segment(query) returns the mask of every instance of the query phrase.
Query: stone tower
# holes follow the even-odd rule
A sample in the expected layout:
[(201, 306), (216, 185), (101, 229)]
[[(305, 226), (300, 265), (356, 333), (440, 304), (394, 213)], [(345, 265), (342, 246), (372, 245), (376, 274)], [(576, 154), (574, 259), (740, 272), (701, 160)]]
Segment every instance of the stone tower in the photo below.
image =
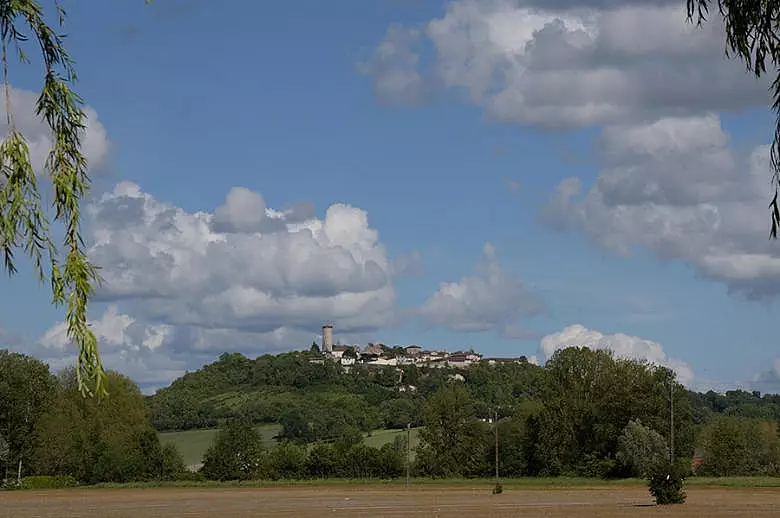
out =
[(325, 353), (331, 354), (333, 349), (333, 326), (329, 324), (322, 325), (322, 352)]

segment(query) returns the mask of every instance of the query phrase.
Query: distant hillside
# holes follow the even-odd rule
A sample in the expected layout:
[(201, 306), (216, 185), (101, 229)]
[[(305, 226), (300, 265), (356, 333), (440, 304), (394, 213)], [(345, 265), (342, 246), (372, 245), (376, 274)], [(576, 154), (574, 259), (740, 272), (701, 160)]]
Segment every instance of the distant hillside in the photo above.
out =
[(185, 375), (147, 399), (153, 424), (159, 431), (169, 431), (216, 427), (226, 418), (246, 417), (257, 423), (278, 423), (304, 417), (309, 421), (318, 421), (322, 432), (327, 435), (340, 425), (352, 427), (365, 432), (379, 428), (401, 428), (419, 423), (421, 402), (449, 380), (463, 378), (480, 406), (477, 412), (487, 418), (489, 406), (501, 405), (510, 408), (533, 400), (535, 387), (539, 386), (542, 368), (526, 362), (491, 365), (483, 361), (466, 369), (446, 366), (441, 367), (356, 365), (346, 368), (336, 362), (322, 359), (320, 354), (308, 352), (292, 352), (278, 355), (265, 355), (253, 360), (236, 353), (225, 353), (215, 362)]
[[(537, 396), (544, 379), (545, 369), (522, 360), (507, 362), (479, 361), (466, 367), (403, 365), (354, 365), (346, 367), (335, 361), (325, 360), (317, 352), (291, 352), (278, 355), (265, 355), (253, 360), (236, 353), (225, 353), (215, 362), (185, 375), (147, 399), (153, 425), (161, 432), (218, 427), (228, 418), (245, 417), (258, 424), (275, 423), (282, 425), (281, 433), (308, 440), (328, 440), (350, 433), (364, 433), (377, 429), (396, 429), (420, 424), (423, 401), (445, 383), (454, 380), (464, 383), (476, 404), (478, 417), (489, 418), (491, 408), (501, 407), (505, 413), (530, 412), (539, 405)], [(741, 391), (731, 391), (724, 394), (690, 392), (694, 424), (708, 423), (717, 414), (774, 419), (780, 419), (780, 396)]]

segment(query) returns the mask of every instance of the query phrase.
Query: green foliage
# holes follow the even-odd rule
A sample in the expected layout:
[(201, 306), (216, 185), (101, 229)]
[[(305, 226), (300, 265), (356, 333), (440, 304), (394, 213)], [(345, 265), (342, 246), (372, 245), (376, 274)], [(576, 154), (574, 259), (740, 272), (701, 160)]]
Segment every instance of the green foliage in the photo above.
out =
[(298, 445), (290, 442), (284, 441), (271, 450), (268, 455), (268, 472), (272, 479), (296, 479), (304, 477), (307, 457), (305, 449)]
[(694, 424), (705, 424), (720, 415), (728, 415), (742, 417), (772, 420), (780, 420), (780, 395), (774, 394), (766, 394), (762, 396), (758, 391), (749, 392), (742, 390), (734, 390), (721, 394), (710, 391), (703, 393), (689, 392), (694, 410)]
[[(307, 351), (263, 356), (251, 361), (240, 355), (223, 355), (215, 362), (178, 379), (149, 399), (150, 416), (155, 427), (161, 431), (213, 427), (227, 419), (246, 418), (256, 423), (280, 422), (284, 414), (296, 411), (309, 423), (324, 428), (313, 434), (300, 429), (288, 438), (308, 442), (339, 435), (337, 430), (328, 430), (343, 420), (365, 432), (380, 427), (402, 428), (411, 423), (415, 427), (421, 422), (422, 402), (447, 382), (450, 374), (461, 373), (468, 379), (466, 384), (477, 404), (475, 408), (479, 417), (486, 417), (484, 409), (493, 401), (501, 401), (507, 410), (532, 400), (543, 369), (532, 364), (478, 365), (465, 371), (449, 368), (430, 368), (410, 365), (399, 368), (356, 365), (347, 373), (335, 362), (311, 363), (312, 355)], [(415, 385), (416, 392), (399, 392), (399, 378), (401, 385)], [(344, 416), (337, 408), (344, 408), (348, 416)], [(494, 394), (504, 394), (496, 399)]]
[(78, 485), (78, 481), (73, 477), (68, 475), (60, 475), (56, 476), (32, 476), (24, 477), (21, 482), (21, 488), (32, 490), (56, 489), (76, 487)]
[[(21, 248), (33, 261), (38, 279), (50, 279), (54, 305), (67, 305), (66, 318), (68, 336), (79, 348), (77, 375), (81, 392), (106, 395), (106, 378), (97, 349), (97, 341), (87, 323), (87, 305), (98, 280), (97, 267), (89, 262), (80, 231), (81, 201), (88, 193), (90, 181), (87, 172), (87, 161), (81, 149), (86, 120), (82, 99), (70, 88), (76, 80), (74, 64), (64, 45), (63, 37), (47, 24), (42, 5), (36, 0), (2, 1), (0, 12), (0, 48), (2, 56), (5, 103), (8, 132), (0, 147), (0, 246), (6, 271), (11, 275), (16, 274), (15, 251)], [(64, 227), (64, 261), (60, 258), (49, 228), (49, 219), (42, 205), (36, 177), (30, 160), (29, 146), (15, 124), (10, 98), (7, 49), (9, 45), (15, 46), (20, 61), (30, 63), (22, 45), (28, 40), (28, 33), (38, 45), (43, 63), (43, 86), (36, 104), (36, 114), (44, 120), (51, 130), (51, 146), (45, 165), (45, 171), (51, 180), (53, 189), (54, 221)], [(64, 10), (57, 4), (60, 25), (64, 19)]]
[(331, 445), (324, 443), (317, 443), (309, 450), (306, 462), (306, 470), (312, 478), (326, 479), (335, 475), (337, 471), (339, 459), (336, 451)]
[(687, 469), (683, 464), (679, 462), (672, 465), (667, 461), (662, 461), (654, 464), (648, 471), (648, 487), (651, 494), (655, 499), (658, 505), (681, 504), (685, 502), (686, 498), (684, 483), (687, 473)]
[[(181, 455), (186, 466), (201, 464), (205, 453), (214, 442), (220, 429), (201, 429), (199, 430), (191, 430), (180, 432), (165, 432), (159, 434), (160, 440), (163, 445), (170, 444), (174, 446)], [(273, 424), (269, 425), (260, 425), (255, 427), (261, 437), (264, 448), (271, 448), (276, 442), (276, 437), (280, 429), (278, 425)]]
[(175, 445), (169, 443), (162, 446), (161, 456), (162, 456), (160, 479), (163, 480), (179, 480), (186, 474), (187, 470), (181, 455)]
[(202, 472), (206, 478), (214, 480), (249, 480), (258, 478), (262, 472), (263, 461), (262, 439), (250, 422), (236, 420), (228, 423), (218, 434), (214, 443), (207, 451), (204, 457)]
[(503, 487), (500, 483), (496, 483), (493, 487), (492, 492), (494, 495), (497, 494), (502, 494), (503, 492)]
[(0, 466), (3, 466), (7, 462), (10, 452), (8, 443), (0, 433)]
[(697, 475), (708, 476), (742, 476), (753, 475), (776, 476), (780, 475), (780, 440), (777, 435), (777, 426), (775, 422), (740, 417), (720, 416), (704, 427), (701, 434), (700, 447), (703, 453), (703, 462), (696, 470)]
[[(615, 459), (618, 448), (618, 438), (631, 419), (639, 419), (652, 429), (668, 431), (670, 415), (667, 385), (674, 375), (667, 369), (629, 360), (615, 359), (609, 351), (580, 348), (567, 348), (556, 352), (545, 367), (541, 395), (542, 409), (529, 422), (529, 439), (533, 444), (528, 451), (529, 473), (537, 475), (555, 475), (566, 474), (584, 476), (592, 474), (592, 459)], [(691, 424), (691, 406), (685, 390), (679, 385), (675, 391), (675, 454), (690, 456), (693, 448), (693, 430)]]
[(423, 427), (420, 433), (421, 442), (416, 455), (418, 468), (430, 476), (441, 477), (476, 476), (486, 471), (486, 438), (488, 431), (482, 422), (476, 419), (473, 403), (466, 389), (459, 383), (453, 383), (443, 387), (433, 395), (425, 406), (423, 414)]
[(37, 359), (24, 355), (0, 350), (0, 428), (6, 447), (5, 455), (0, 455), (0, 466), (5, 474), (10, 466), (18, 467), (19, 461), (22, 460), (22, 474), (26, 474), (34, 446), (34, 430), (42, 415), (50, 408), (55, 390), (55, 381), (47, 366)]
[(106, 399), (84, 398), (80, 391), (76, 371), (71, 369), (60, 374), (55, 403), (39, 418), (34, 435), (35, 446), (32, 454), (31, 465), (36, 473), (47, 475), (71, 475), (81, 482), (88, 483), (111, 482), (122, 482), (159, 479), (163, 465), (163, 452), (155, 431), (150, 427), (143, 398), (137, 386), (126, 377), (112, 372), (107, 372), (107, 380), (112, 386), (112, 396)]
[(666, 440), (657, 432), (641, 424), (640, 420), (632, 420), (627, 424), (618, 440), (617, 461), (627, 470), (627, 474), (634, 477), (647, 477), (651, 467), (663, 462), (669, 458), (669, 450)]
[[(518, 477), (527, 475), (528, 471), (526, 449), (528, 415), (523, 412), (498, 421), (499, 449), (499, 461), (502, 474), (509, 477)], [(488, 434), (486, 438), (487, 444), (485, 449), (486, 459), (485, 463), (491, 466), (494, 462), (494, 445), (491, 438)]]
[[(360, 479), (395, 478), (401, 476), (405, 468), (405, 452), (400, 451), (395, 444), (386, 444), (379, 448), (371, 447), (361, 443), (350, 445), (331, 444), (319, 442), (307, 448), (288, 441), (284, 441), (257, 456), (259, 468), (249, 477), (243, 479), (290, 480), (321, 479), (335, 478)], [(224, 476), (216, 470), (208, 469), (205, 464), (200, 473), (209, 480), (234, 480), (236, 476)]]

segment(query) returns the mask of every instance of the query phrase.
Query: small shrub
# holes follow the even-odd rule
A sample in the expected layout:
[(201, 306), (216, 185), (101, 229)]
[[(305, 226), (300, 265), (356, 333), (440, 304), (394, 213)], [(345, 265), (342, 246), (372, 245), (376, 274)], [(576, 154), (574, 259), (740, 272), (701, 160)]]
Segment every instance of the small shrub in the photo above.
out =
[(190, 482), (203, 482), (207, 480), (207, 479), (202, 473), (198, 472), (193, 472), (186, 470), (176, 474), (171, 480), (177, 481)]
[(77, 480), (73, 477), (69, 475), (58, 475), (56, 476), (32, 476), (24, 477), (21, 481), (21, 488), (30, 490), (53, 489), (68, 488), (77, 486), (78, 484)]
[(4, 490), (4, 491), (20, 489), (21, 485), (19, 481), (15, 478), (11, 478), (7, 479), (0, 480), (0, 490)]
[(610, 477), (610, 476), (616, 469), (617, 464), (614, 459), (600, 458), (595, 455), (586, 455), (582, 466), (576, 471), (575, 476), (583, 476), (589, 478), (598, 478), (605, 479)]
[(685, 502), (686, 498), (686, 494), (684, 488), (684, 480), (686, 476), (686, 470), (678, 463), (673, 465), (663, 462), (657, 462), (648, 471), (648, 484), (649, 490), (658, 505), (681, 504)]
[(503, 487), (500, 483), (496, 483), (494, 487), (493, 488), (492, 492), (494, 495), (503, 493)]

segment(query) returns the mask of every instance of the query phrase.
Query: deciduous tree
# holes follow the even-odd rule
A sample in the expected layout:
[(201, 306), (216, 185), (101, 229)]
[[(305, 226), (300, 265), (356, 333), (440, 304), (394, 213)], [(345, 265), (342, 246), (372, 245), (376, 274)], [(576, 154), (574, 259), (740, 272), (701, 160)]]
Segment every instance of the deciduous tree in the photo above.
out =
[(208, 479), (219, 480), (248, 480), (257, 478), (262, 469), (263, 455), (261, 437), (251, 423), (241, 420), (233, 420), (220, 430), (214, 442), (204, 456), (203, 473)]
[(444, 386), (431, 396), (425, 407), (423, 413), (423, 427), (419, 431), (420, 443), (417, 453), (417, 464), (428, 475), (445, 477), (456, 476), (472, 476), (484, 471), (486, 458), (484, 451), (486, 428), (476, 417), (472, 400), (462, 384), (456, 382)]
[(664, 437), (657, 432), (645, 426), (638, 419), (631, 421), (627, 424), (618, 440), (617, 461), (625, 467), (630, 475), (637, 477), (645, 477), (649, 475), (649, 469), (656, 464), (669, 459), (668, 445)]
[(75, 369), (69, 369), (60, 374), (55, 404), (41, 417), (36, 427), (33, 466), (38, 474), (55, 475), (69, 475), (88, 483), (159, 479), (164, 459), (157, 435), (150, 424), (144, 400), (138, 387), (128, 378), (112, 371), (107, 371), (107, 379), (112, 385), (111, 397), (101, 401), (94, 398), (84, 398), (79, 389)]
[(23, 473), (26, 462), (29, 458), (34, 445), (33, 432), (41, 416), (49, 407), (54, 395), (55, 381), (47, 366), (37, 359), (26, 355), (4, 351), (0, 351), (0, 430), (8, 444), (7, 465), (14, 464), (18, 472)]

